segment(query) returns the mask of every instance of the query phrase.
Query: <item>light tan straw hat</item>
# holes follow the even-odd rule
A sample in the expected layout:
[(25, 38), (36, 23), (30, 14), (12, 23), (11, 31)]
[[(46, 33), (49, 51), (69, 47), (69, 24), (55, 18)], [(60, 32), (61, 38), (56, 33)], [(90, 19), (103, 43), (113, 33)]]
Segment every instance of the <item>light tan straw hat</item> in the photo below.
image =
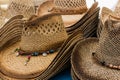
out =
[(120, 46), (120, 28), (119, 23), (120, 25), (120, 20), (114, 15), (109, 15), (109, 19), (107, 21), (106, 19), (105, 25), (102, 30), (101, 35), (99, 40), (96, 38), (89, 38), (79, 42), (78, 43), (74, 49), (72, 56), (71, 63), (72, 61), (72, 71), (75, 76), (77, 76), (78, 80), (96, 80), (119, 80), (120, 78), (120, 71), (117, 69), (120, 69), (120, 61), (119, 57), (120, 49), (119, 44)]
[[(17, 42), (11, 46), (8, 47), (4, 49), (0, 52), (1, 56), (2, 56), (0, 60), (1, 61), (0, 66), (0, 70), (6, 75), (15, 78), (20, 78), (22, 79), (27, 78), (25, 79), (37, 77), (41, 72), (45, 70), (55, 57), (57, 55), (58, 51), (58, 49), (63, 43), (67, 38), (68, 37), (64, 27), (62, 19), (60, 15), (56, 14), (48, 14), (50, 15), (45, 15), (41, 17), (34, 17), (27, 21), (23, 27), (22, 32), (21, 40)], [(16, 55), (14, 53), (15, 49), (17, 52), (15, 52), (18, 56), (18, 54), (21, 56), (16, 57)], [(38, 57), (32, 57), (31, 60), (30, 59), (30, 55), (36, 56)], [(27, 53), (29, 55), (28, 58), (28, 59), (26, 57)], [(24, 66), (24, 64), (26, 60), (27, 59), (27, 62), (26, 63)], [(30, 61), (29, 62), (28, 61), (29, 59)], [(48, 56), (46, 55), (49, 54)], [(26, 64), (27, 66), (25, 66)], [(45, 56), (47, 57), (44, 57)], [(32, 75), (33, 74), (35, 75)]]
[(35, 14), (35, 7), (34, 0), (10, 0), (9, 2), (8, 13), (9, 13), (8, 17), (11, 16), (9, 17), (16, 15), (22, 15), (26, 18), (28, 18), (33, 15)]
[(54, 0), (54, 5), (55, 5), (50, 11), (59, 13), (63, 14), (67, 14), (65, 15), (70, 14), (81, 14), (87, 11), (87, 9), (86, 0)]
[[(11, 57), (14, 57), (15, 60), (14, 61), (16, 60), (21, 63), (19, 64), (16, 63), (14, 64), (14, 67), (15, 65), (19, 65), (19, 66), (16, 67), (16, 68), (14, 69), (14, 71), (17, 71), (18, 73), (17, 74), (14, 72), (14, 74), (13, 75), (9, 75), (9, 71), (8, 71), (8, 73), (7, 72), (4, 72), (4, 71), (6, 71), (6, 69), (3, 70), (4, 67), (2, 66), (2, 67), (0, 71), (2, 72), (0, 73), (0, 78), (2, 78), (4, 80), (8, 79), (8, 80), (16, 80), (17, 79), (17, 80), (31, 80), (31, 79), (34, 79), (34, 80), (47, 80), (58, 73), (58, 72), (62, 71), (64, 68), (66, 68), (67, 66), (69, 66), (69, 60), (70, 60), (71, 53), (73, 48), (73, 49), (75, 45), (78, 41), (84, 38), (82, 36), (84, 35), (81, 33), (81, 30), (79, 30), (77, 32), (75, 32), (69, 36), (67, 40), (65, 41), (64, 44), (61, 46), (60, 50), (58, 51), (58, 53), (49, 54), (47, 57), (44, 57), (40, 55), (36, 57), (32, 57), (27, 65), (27, 66), (26, 65), (27, 69), (26, 68), (24, 69), (25, 66), (24, 65), (24, 61), (27, 60), (25, 56), (19, 56), (19, 57), (15, 57), (15, 54), (13, 54), (13, 50), (11, 51), (12, 53), (7, 53), (11, 55)], [(19, 76), (20, 78), (17, 78), (18, 76), (17, 77), (15, 76), (14, 75), (17, 75), (19, 72), (18, 72), (18, 69), (16, 69), (18, 67), (19, 69), (24, 69), (26, 71), (31, 68), (28, 68), (28, 67), (31, 67), (32, 68), (32, 70), (36, 70), (39, 69), (39, 71), (37, 71), (39, 73), (34, 75), (30, 75), (30, 73), (32, 73), (32, 72), (30, 72), (28, 71), (29, 74), (28, 75), (24, 75), (23, 74), (21, 76)], [(16, 37), (10, 40), (10, 41), (9, 40), (7, 45), (2, 45), (6, 47), (4, 49), (1, 49), (2, 50), (6, 49), (7, 46), (8, 46), (8, 49), (10, 46), (8, 46), (8, 44), (10, 44), (12, 48), (14, 42), (15, 43), (14, 45), (17, 45), (16, 42), (19, 42), (19, 39), (20, 39), (20, 33), (16, 33), (16, 35), (15, 35)], [(2, 62), (1, 64), (5, 64), (5, 63), (8, 63), (4, 61), (4, 59), (3, 58), (0, 60), (1, 62)], [(29, 75), (29, 77), (35, 76), (36, 75), (36, 77), (33, 77), (33, 78), (25, 78), (26, 77)], [(38, 68), (36, 68), (36, 65), (42, 64)], [(0, 55), (1, 57), (3, 57), (3, 55), (7, 55), (7, 54), (3, 53), (3, 55)], [(8, 60), (13, 58), (8, 58)], [(4, 73), (7, 73), (7, 74), (3, 74), (3, 71)], [(34, 64), (34, 68), (32, 64)], [(20, 66), (22, 65), (22, 67), (19, 67)], [(9, 68), (9, 70), (12, 70)], [(13, 72), (13, 71), (10, 71), (10, 72)], [(33, 74), (36, 72), (33, 72)], [(19, 26), (21, 26), (20, 24)], [(19, 35), (18, 37), (17, 35)], [(1, 61), (2, 59), (3, 61)], [(39, 62), (37, 62), (38, 60)], [(30, 65), (32, 65), (32, 67)], [(49, 15), (52, 16), (52, 15)], [(25, 73), (24, 71), (22, 73), (24, 72)], [(19, 29), (18, 30), (19, 31)], [(4, 56), (4, 57), (6, 57)], [(51, 56), (53, 56), (51, 57)], [(22, 61), (21, 60), (22, 59)], [(33, 62), (33, 61), (35, 61)], [(22, 64), (20, 65), (20, 64)], [(29, 66), (27, 67), (27, 66)], [(43, 70), (41, 71), (41, 70)], [(39, 75), (37, 76), (37, 75)], [(55, 21), (54, 22), (55, 22)], [(13, 25), (14, 26), (14, 25)], [(14, 32), (15, 33), (15, 32)], [(12, 54), (12, 55), (11, 54)], [(54, 58), (53, 57), (54, 57)], [(48, 60), (49, 60), (49, 61)], [(3, 62), (4, 61), (4, 62)], [(11, 61), (10, 61), (11, 62)], [(5, 62), (5, 63), (4, 62)], [(40, 62), (40, 63), (39, 63)], [(13, 65), (12, 65), (13, 66)], [(1, 67), (1, 66), (0, 66)], [(13, 69), (13, 68), (12, 68)], [(26, 69), (26, 70), (25, 69)], [(44, 70), (43, 69), (44, 69)], [(8, 74), (8, 75), (7, 75)], [(22, 78), (21, 77), (22, 77)], [(23, 78), (24, 77), (24, 78)]]
[(118, 16), (120, 16), (120, 0), (118, 0), (116, 7), (114, 11), (117, 15)]
[[(89, 10), (85, 10), (87, 11), (82, 13), (84, 14), (82, 14), (78, 12), (78, 14), (72, 13), (72, 14), (68, 12), (69, 13), (65, 15), (65, 14), (62, 13), (66, 13), (64, 12), (58, 13), (60, 14), (64, 14), (62, 16), (64, 24), (68, 33), (70, 34), (76, 30), (76, 29), (81, 28), (81, 29), (84, 33), (89, 35), (89, 37), (92, 33), (93, 35), (97, 27), (97, 24), (95, 24), (99, 22), (96, 22), (98, 18), (98, 16), (99, 8), (97, 8), (97, 4), (99, 3), (95, 2)], [(54, 7), (55, 7), (55, 3), (54, 5), (55, 2), (51, 1), (47, 1), (45, 2), (39, 6), (38, 11), (38, 15), (40, 16), (42, 15), (51, 13), (49, 10)], [(94, 23), (94, 26), (88, 27), (84, 26), (90, 23)], [(76, 3), (76, 0), (72, 2), (71, 0), (71, 4)], [(85, 3), (83, 2), (87, 2), (84, 0), (82, 1), (81, 2)], [(87, 6), (86, 3), (83, 5)], [(78, 6), (82, 8), (82, 4), (81, 6)], [(56, 11), (52, 12), (53, 13)]]
[(83, 13), (85, 13), (88, 9), (87, 10), (86, 0), (50, 0), (52, 1), (47, 1), (40, 5), (38, 9), (38, 15), (40, 16), (46, 14), (53, 13), (57, 13), (61, 14), (64, 22), (66, 21), (65, 27), (66, 26), (70, 26), (74, 24), (79, 20), (80, 20), (83, 15)]

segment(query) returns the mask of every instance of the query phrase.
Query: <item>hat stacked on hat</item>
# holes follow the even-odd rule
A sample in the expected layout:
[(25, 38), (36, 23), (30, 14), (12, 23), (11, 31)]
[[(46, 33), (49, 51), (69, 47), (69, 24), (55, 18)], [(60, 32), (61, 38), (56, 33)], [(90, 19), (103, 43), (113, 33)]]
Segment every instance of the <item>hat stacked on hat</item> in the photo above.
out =
[[(40, 5), (38, 9), (38, 15), (40, 16), (46, 14), (53, 13), (57, 13), (61, 14), (64, 22), (64, 24), (68, 33), (70, 34), (72, 33), (79, 28), (80, 29), (84, 32), (85, 35), (90, 36), (94, 34), (95, 32), (96, 31), (98, 18), (99, 8), (97, 8), (97, 4), (99, 3), (95, 2), (89, 10), (87, 9), (86, 0), (72, 0), (68, 1), (64, 0), (54, 0), (54, 2), (52, 1), (47, 1)], [(86, 27), (86, 25), (88, 25), (89, 23), (89, 26)], [(94, 26), (90, 26), (92, 25), (94, 24)], [(65, 4), (66, 2), (66, 6)]]
[(33, 15), (35, 14), (35, 7), (34, 0), (10, 0), (9, 2), (8, 13), (9, 13), (8, 17), (11, 16), (9, 17), (17, 15), (22, 15), (26, 18), (28, 18)]
[(119, 72), (120, 66), (120, 58), (119, 60), (120, 49), (119, 44), (120, 46), (120, 18), (114, 13), (108, 9), (106, 8), (103, 9), (106, 10), (111, 13), (105, 14), (106, 16), (103, 15), (104, 17), (105, 18), (100, 21), (105, 21), (103, 23), (102, 29), (100, 33), (100, 37), (98, 41), (98, 38), (88, 38), (82, 41), (79, 41), (73, 51), (71, 62), (72, 64), (72, 72), (73, 80), (92, 80), (119, 80), (120, 78), (120, 70)]
[[(14, 30), (17, 30), (17, 32), (21, 29), (16, 26), (18, 25), (18, 26), (22, 28), (22, 35), (20, 36), (20, 34), (18, 33), (14, 34), (16, 35), (12, 35), (10, 39), (6, 41), (2, 46), (1, 44), (0, 65), (0, 69), (1, 73), (0, 74), (0, 78), (5, 79), (13, 79), (11, 80), (20, 79), (30, 79), (38, 79), (43, 80), (43, 79), (47, 80), (48, 79), (62, 70), (69, 65), (64, 65), (67, 64), (70, 57), (70, 53), (72, 52), (72, 49), (78, 40), (80, 40), (83, 38), (82, 35), (81, 31), (79, 31), (68, 37), (61, 17), (59, 14), (50, 14), (39, 17), (37, 16), (33, 16), (27, 21), (23, 21), (22, 26), (18, 24), (14, 26), (11, 21), (11, 25), (13, 28), (10, 30), (14, 33), (10, 32), (7, 35), (15, 33), (15, 31)], [(7, 29), (9, 30), (11, 28), (7, 28), (6, 31)], [(3, 39), (4, 39), (4, 37), (0, 38)], [(6, 24), (7, 26), (5, 27), (8, 27), (8, 25)], [(20, 38), (20, 37), (21, 37), (21, 41)]]
[(3, 26), (0, 30), (0, 49), (1, 49), (3, 45), (8, 44), (6, 42), (13, 43), (11, 42), (10, 41), (12, 39), (18, 37), (20, 38), (22, 28), (20, 28), (20, 25), (22, 27), (24, 22), (25, 21), (21, 20), (23, 17), (22, 15), (18, 15), (16, 16), (15, 16), (9, 19)]
[[(68, 33), (70, 34), (72, 34), (68, 37), (66, 32), (64, 28), (65, 28), (61, 17), (60, 17), (59, 13), (53, 14), (55, 13), (50, 13), (46, 15), (45, 14), (38, 17), (39, 16), (32, 16), (29, 20), (24, 22), (25, 21), (19, 22), (23, 24), (21, 27), (21, 25), (17, 26), (16, 30), (21, 31), (20, 33), (16, 33), (18, 31), (11, 33), (13, 32), (10, 32), (13, 36), (9, 39), (1, 46), (0, 65), (0, 72), (1, 70), (0, 77), (3, 79), (13, 79), (11, 80), (20, 79), (25, 79), (25, 80), (29, 79), (34, 79), (47, 80), (54, 75), (61, 71), (68, 66), (72, 50), (78, 41), (83, 39), (83, 34), (81, 33), (82, 31), (86, 31), (84, 34), (87, 37), (93, 34), (93, 33), (96, 29), (96, 27), (98, 20), (99, 8), (97, 8), (97, 3), (95, 3), (85, 14), (79, 22), (75, 22), (77, 23), (73, 26), (73, 25), (67, 29)], [(11, 23), (11, 27), (12, 25), (14, 28), (14, 24)], [(81, 32), (81, 29), (82, 27), (83, 29)], [(91, 32), (88, 34), (89, 30)], [(3, 38), (0, 39), (3, 41)], [(13, 27), (11, 30), (14, 29)], [(78, 26), (81, 26), (81, 28), (80, 27)], [(15, 35), (12, 34), (14, 34), (15, 32)], [(93, 28), (94, 26), (94, 30)], [(22, 31), (21, 29), (22, 27)], [(22, 36), (21, 34), (22, 32)], [(20, 39), (21, 37), (21, 41)], [(24, 64), (25, 62), (25, 66)]]

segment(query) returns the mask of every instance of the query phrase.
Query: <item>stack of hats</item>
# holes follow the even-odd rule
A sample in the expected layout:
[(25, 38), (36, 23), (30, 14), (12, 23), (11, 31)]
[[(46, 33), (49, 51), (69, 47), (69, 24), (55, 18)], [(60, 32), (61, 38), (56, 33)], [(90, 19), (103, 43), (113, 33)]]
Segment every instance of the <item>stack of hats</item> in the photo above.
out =
[[(88, 37), (94, 34), (97, 27), (99, 11), (99, 7), (98, 9), (96, 1), (88, 11), (86, 5), (86, 0), (59, 0), (49, 1), (45, 2), (39, 6), (38, 12), (36, 16), (31, 14), (35, 14), (35, 7), (33, 3), (32, 0), (11, 0), (9, 8), (10, 12), (13, 15), (11, 16), (15, 15), (12, 20), (7, 22), (0, 30), (0, 41), (3, 43), (0, 43), (0, 78), (4, 80), (47, 80), (61, 71), (65, 68), (69, 66), (70, 57), (73, 49), (77, 42), (83, 40), (84, 36)], [(77, 17), (78, 16), (80, 17), (76, 19), (73, 19), (76, 21), (72, 21), (72, 19)], [(65, 18), (67, 18), (70, 17), (70, 23), (69, 20), (65, 20)], [(45, 7), (46, 5), (51, 6), (49, 7)], [(29, 1), (30, 3), (31, 4), (27, 5)], [(52, 3), (53, 4), (48, 4), (48, 3)], [(23, 18), (27, 18), (27, 20), (25, 19)], [(65, 1), (66, 5), (64, 3)], [(67, 26), (64, 25), (67, 24)], [(26, 12), (29, 11), (31, 12)]]
[(99, 26), (99, 39), (97, 38), (88, 38), (78, 42), (75, 47), (71, 56), (71, 61), (72, 67), (71, 72), (73, 80), (119, 80), (120, 78), (120, 60), (119, 55), (120, 57), (120, 19), (118, 15), (118, 13), (113, 12), (107, 8), (103, 8), (102, 11), (101, 17), (102, 19), (100, 24), (103, 24)]
[(98, 23), (99, 9), (100, 8), (97, 8), (98, 3), (96, 2), (94, 3), (90, 9), (87, 9), (86, 5), (86, 1), (84, 0), (61, 0), (63, 1), (59, 0), (54, 0), (54, 4), (53, 1), (47, 1), (43, 3), (43, 4), (39, 6), (38, 11), (37, 15), (38, 14), (40, 16), (46, 14), (53, 13), (57, 13), (61, 14), (64, 22), (64, 24), (68, 33), (68, 34), (72, 34), (75, 31), (79, 29), (81, 29), (83, 32), (85, 37), (87, 37), (92, 36), (95, 32), (97, 28)]

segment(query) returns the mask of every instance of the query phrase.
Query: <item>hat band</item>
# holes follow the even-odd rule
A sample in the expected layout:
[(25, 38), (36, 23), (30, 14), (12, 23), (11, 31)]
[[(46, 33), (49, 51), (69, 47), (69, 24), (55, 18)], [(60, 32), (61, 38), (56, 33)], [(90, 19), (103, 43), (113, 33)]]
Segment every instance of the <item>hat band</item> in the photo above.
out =
[[(20, 55), (27, 55), (27, 59), (25, 63), (25, 67), (28, 63), (29, 62), (32, 56), (39, 56), (39, 55), (43, 55), (45, 58), (48, 54), (51, 54), (58, 51), (58, 49), (54, 50), (54, 49), (51, 49), (51, 50), (45, 51), (41, 53), (41, 52), (33, 52), (33, 53), (26, 52), (22, 50), (17, 48), (15, 50), (14, 52), (16, 53), (16, 57), (20, 56)], [(28, 54), (28, 55), (27, 54)]]

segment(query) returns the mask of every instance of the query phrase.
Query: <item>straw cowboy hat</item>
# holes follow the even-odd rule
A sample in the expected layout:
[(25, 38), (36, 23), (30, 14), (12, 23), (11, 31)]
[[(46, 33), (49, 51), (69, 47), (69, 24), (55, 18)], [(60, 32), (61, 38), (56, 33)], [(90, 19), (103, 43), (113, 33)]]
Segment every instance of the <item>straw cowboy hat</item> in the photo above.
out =
[(79, 41), (73, 51), (71, 62), (72, 64), (72, 69), (74, 76), (78, 76), (74, 78), (77, 78), (81, 80), (113, 80), (119, 80), (120, 78), (120, 71), (117, 69), (120, 69), (120, 65), (119, 61), (120, 61), (119, 57), (120, 49), (120, 28), (119, 23), (120, 25), (120, 19), (115, 15), (109, 15), (109, 17), (106, 21), (101, 33), (100, 39), (99, 40), (96, 38), (89, 38), (82, 41)]
[[(83, 38), (80, 30), (69, 37), (68, 36), (64, 27), (62, 19), (60, 15), (58, 14), (49, 14), (40, 17), (36, 16), (32, 16), (28, 21), (24, 21), (24, 26), (19, 25), (19, 23), (16, 23), (16, 27), (18, 24), (21, 28), (22, 26), (22, 31), (21, 40), (19, 40), (20, 38), (20, 33), (17, 33), (6, 42), (8, 44), (5, 44), (1, 45), (0, 58), (0, 78), (5, 79), (14, 80), (18, 79), (23, 80), (38, 79), (42, 80), (46, 80), (48, 79), (60, 71), (64, 69), (67, 65), (64, 64), (68, 64), (68, 57), (70, 57), (71, 50), (74, 46), (77, 41)], [(18, 28), (14, 27), (14, 28), (10, 30), (14, 30), (14, 34), (17, 29), (19, 30), (17, 32), (20, 30)], [(11, 22), (11, 27), (12, 25), (13, 27), (15, 23), (14, 22), (13, 26)]]
[[(59, 0), (55, 0), (53, 1), (47, 1), (40, 5), (38, 9), (37, 14), (40, 16), (45, 14), (54, 13), (58, 13), (62, 14), (63, 21), (66, 22), (65, 26), (69, 26), (74, 24), (80, 19), (81, 19), (82, 16), (83, 16), (83, 13), (85, 13), (87, 10), (86, 1), (84, 0), (61, 0), (63, 1)], [(82, 14), (81, 16), (78, 14)]]
[(33, 15), (35, 15), (35, 7), (34, 0), (11, 0), (9, 1), (8, 12), (9, 13), (8, 17), (11, 16), (9, 17), (17, 15), (22, 15), (26, 18), (29, 18)]
[(8, 17), (9, 12), (8, 14), (8, 8), (9, 0), (1, 0), (0, 3), (0, 28), (1, 28), (7, 24), (5, 23), (8, 23), (15, 19), (20, 19), (24, 16), (21, 15), (11, 16)]
[(120, 0), (118, 0), (118, 2), (114, 11), (111, 10), (105, 7), (103, 7), (101, 12), (100, 17), (99, 25), (97, 31), (97, 36), (100, 37), (100, 34), (102, 30), (102, 28), (109, 15), (112, 14), (116, 15), (118, 18), (120, 14), (119, 11), (120, 13)]
[[(99, 13), (99, 8), (97, 8), (97, 4), (99, 3), (95, 2), (89, 10), (87, 9), (86, 0), (79, 1), (77, 0), (71, 0), (67, 3), (67, 1), (65, 0), (59, 1), (61, 0), (55, 0), (53, 1), (47, 1), (40, 5), (37, 12), (37, 15), (41, 16), (42, 15), (52, 13), (58, 13), (62, 15), (63, 21), (65, 26), (68, 33), (70, 34), (78, 28), (79, 28), (80, 26), (84, 33), (90, 34), (88, 33), (93, 32), (91, 33), (95, 32), (96, 26), (98, 25), (92, 26), (91, 27), (91, 28), (86, 29), (87, 27), (83, 26), (85, 27), (81, 27), (82, 25), (83, 24), (87, 22), (85, 21), (92, 19), (90, 18), (97, 16), (92, 14), (98, 13), (96, 12), (98, 11)], [(66, 3), (68, 6), (66, 7), (64, 4)], [(90, 29), (94, 31), (89, 31), (87, 30), (91, 30)], [(72, 6), (74, 9), (74, 10), (71, 8)], [(79, 4), (81, 5), (78, 5)], [(61, 8), (62, 7), (64, 8)], [(76, 8), (77, 7), (79, 8)], [(59, 11), (56, 11), (57, 10)], [(80, 11), (82, 12), (79, 12)], [(94, 19), (93, 20), (94, 22)]]
[(100, 37), (100, 34), (102, 30), (102, 28), (105, 22), (108, 18), (110, 14), (114, 14), (114, 12), (106, 7), (103, 7), (101, 11), (99, 24), (98, 26), (97, 33), (97, 37)]
[[(70, 26), (74, 24), (79, 20), (80, 20), (83, 15), (84, 12), (85, 13), (88, 9), (87, 10), (86, 0), (50, 0), (52, 1), (47, 1), (40, 5), (37, 12), (37, 15), (41, 16), (42, 15), (52, 13), (57, 13), (62, 14), (63, 21), (66, 22), (65, 26)], [(82, 15), (80, 15), (81, 13)]]
[(118, 16), (120, 16), (120, 0), (118, 0), (116, 7), (114, 11), (117, 15)]

